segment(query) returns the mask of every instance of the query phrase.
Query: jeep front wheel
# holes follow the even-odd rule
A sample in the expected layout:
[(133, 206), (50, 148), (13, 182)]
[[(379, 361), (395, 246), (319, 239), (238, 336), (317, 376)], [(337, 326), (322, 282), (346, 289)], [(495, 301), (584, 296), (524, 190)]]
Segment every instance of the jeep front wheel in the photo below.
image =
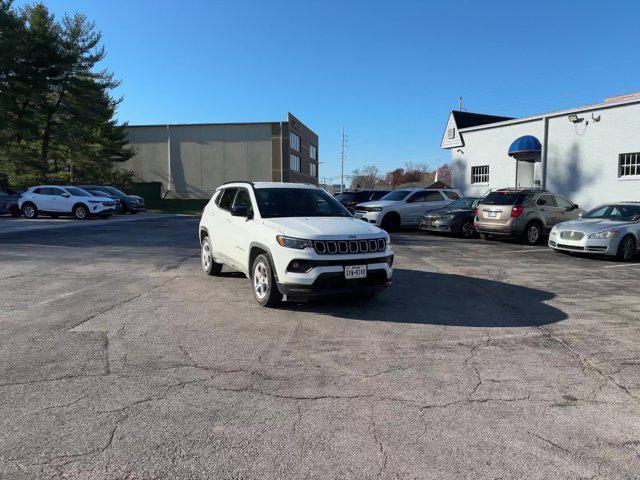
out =
[(269, 307), (277, 305), (282, 300), (282, 296), (277, 287), (269, 259), (265, 254), (259, 254), (253, 262), (252, 273), (252, 281), (254, 297), (259, 304), (263, 306)]

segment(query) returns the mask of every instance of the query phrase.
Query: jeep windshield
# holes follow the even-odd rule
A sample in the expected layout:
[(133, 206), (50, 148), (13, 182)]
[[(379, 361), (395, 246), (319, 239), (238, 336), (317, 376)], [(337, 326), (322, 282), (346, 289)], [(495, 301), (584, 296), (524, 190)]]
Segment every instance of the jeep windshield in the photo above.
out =
[(598, 207), (582, 215), (582, 219), (603, 219), (619, 221), (636, 221), (640, 219), (640, 206), (630, 205), (607, 205)]
[(337, 200), (323, 190), (307, 188), (261, 188), (254, 190), (260, 214), (262, 218), (301, 217), (350, 217), (351, 215)]
[(410, 190), (397, 190), (389, 193), (381, 198), (380, 200), (399, 201), (403, 200), (404, 198), (408, 196), (411, 192)]

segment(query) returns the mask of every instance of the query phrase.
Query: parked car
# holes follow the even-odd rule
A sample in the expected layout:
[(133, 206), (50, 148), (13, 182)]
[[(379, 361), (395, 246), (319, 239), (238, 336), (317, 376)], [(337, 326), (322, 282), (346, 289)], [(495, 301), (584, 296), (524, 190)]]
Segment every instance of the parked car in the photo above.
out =
[(366, 190), (346, 191), (335, 196), (336, 199), (352, 213), (354, 212), (354, 208), (359, 204), (365, 202), (377, 200), (389, 193), (389, 190), (375, 190), (370, 189)]
[(86, 191), (95, 196), (103, 197), (107, 197), (113, 199), (116, 204), (115, 213), (122, 213), (122, 203), (120, 198), (114, 194), (110, 193), (105, 190), (98, 187), (86, 186), (81, 188)]
[(388, 235), (377, 227), (356, 219), (333, 197), (318, 187), (301, 184), (266, 182), (231, 182), (219, 187), (203, 211), (199, 229), (202, 268), (209, 275), (218, 275), (224, 264), (242, 272), (251, 279), (255, 300), (262, 306), (273, 306), (280, 302), (285, 294), (288, 299), (305, 299), (335, 294), (374, 295), (390, 285), (392, 276), (393, 252)]
[(359, 204), (355, 210), (356, 217), (379, 226), (386, 231), (396, 231), (401, 227), (416, 226), (420, 224), (422, 216), (429, 211), (440, 209), (455, 200), (463, 198), (459, 190), (451, 189), (404, 188), (392, 191), (377, 201), (367, 202)]
[(37, 218), (39, 214), (45, 214), (55, 218), (64, 215), (72, 215), (78, 219), (86, 219), (92, 216), (108, 217), (115, 212), (115, 203), (113, 199), (106, 197), (97, 197), (75, 186), (50, 186), (44, 185), (29, 188), (19, 199), (19, 206), (25, 218)]
[(14, 217), (18, 217), (22, 214), (18, 205), (18, 201), (20, 196), (14, 189), (0, 189), (0, 215), (9, 214)]
[(494, 236), (511, 237), (519, 238), (524, 243), (531, 245), (538, 244), (554, 225), (569, 220), (576, 219), (582, 211), (577, 205), (560, 195), (539, 189), (501, 189), (489, 193), (483, 198), (478, 206), (474, 222), (474, 226), (482, 239), (486, 240)]
[(79, 185), (79, 188), (92, 188), (105, 191), (110, 194), (114, 195), (121, 200), (122, 213), (127, 213), (136, 214), (146, 210), (144, 198), (136, 195), (129, 195), (114, 187), (102, 185)]
[(552, 228), (548, 243), (550, 247), (557, 251), (578, 252), (615, 256), (620, 260), (629, 261), (637, 254), (640, 246), (640, 202), (629, 202), (627, 203), (615, 203), (601, 205), (582, 215), (580, 219), (561, 223)]
[(450, 203), (442, 209), (431, 211), (423, 215), (420, 226), (420, 230), (426, 231), (452, 233), (458, 235), (468, 238), (475, 235), (474, 222), (475, 210), (481, 199), (480, 197), (464, 197)]

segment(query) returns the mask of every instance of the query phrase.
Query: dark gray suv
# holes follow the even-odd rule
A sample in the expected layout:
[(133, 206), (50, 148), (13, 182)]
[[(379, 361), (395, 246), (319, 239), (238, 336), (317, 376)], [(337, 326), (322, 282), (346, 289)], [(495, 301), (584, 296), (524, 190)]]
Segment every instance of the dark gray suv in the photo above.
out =
[(576, 204), (560, 195), (539, 189), (502, 189), (491, 192), (483, 198), (478, 206), (474, 220), (474, 227), (481, 237), (486, 240), (494, 236), (519, 237), (524, 243), (532, 245), (538, 244), (554, 225), (566, 221), (576, 219), (582, 211)]

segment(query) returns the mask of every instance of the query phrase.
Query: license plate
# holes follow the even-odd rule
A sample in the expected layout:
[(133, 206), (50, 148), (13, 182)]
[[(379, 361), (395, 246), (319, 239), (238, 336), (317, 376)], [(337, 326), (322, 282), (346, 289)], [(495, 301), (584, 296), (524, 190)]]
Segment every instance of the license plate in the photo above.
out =
[(361, 213), (356, 212), (354, 215), (356, 218), (362, 219), (363, 218), (363, 214)]
[(498, 213), (499, 212), (493, 211), (488, 211), (487, 214), (488, 217), (497, 217)]
[(367, 278), (367, 265), (350, 265), (344, 267), (345, 279), (352, 279)]

